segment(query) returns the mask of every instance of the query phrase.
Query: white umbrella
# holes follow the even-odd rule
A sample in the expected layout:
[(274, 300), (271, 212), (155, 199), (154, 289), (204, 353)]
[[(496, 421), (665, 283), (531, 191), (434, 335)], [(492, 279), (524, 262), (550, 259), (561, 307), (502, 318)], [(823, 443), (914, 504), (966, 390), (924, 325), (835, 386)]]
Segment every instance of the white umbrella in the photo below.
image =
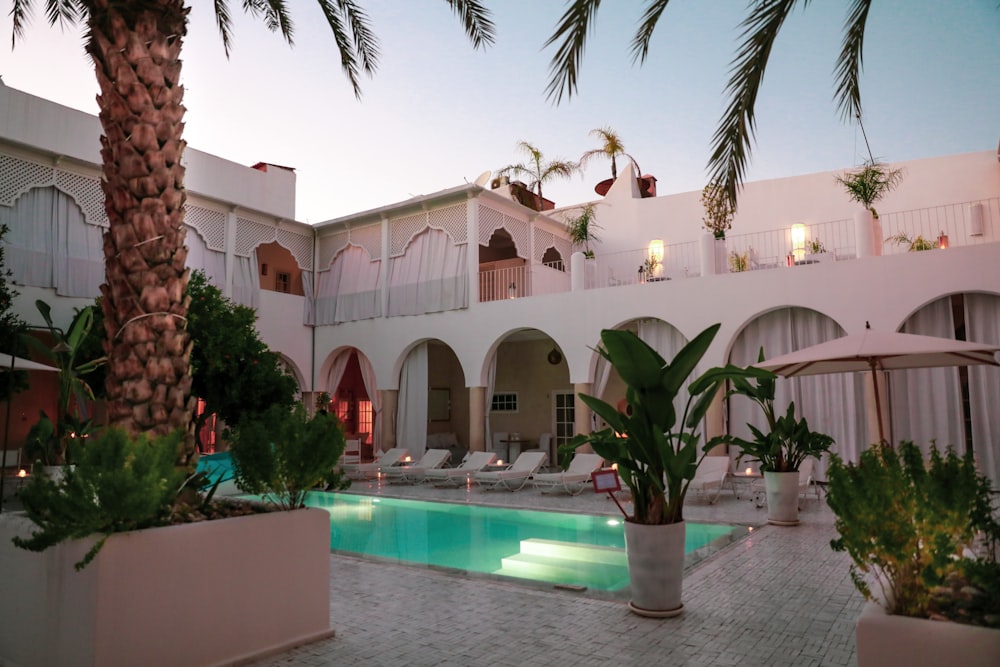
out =
[(0, 352), (0, 372), (16, 370), (27, 371), (46, 371), (59, 372), (58, 368), (39, 363), (23, 358)]
[(880, 442), (885, 440), (877, 378), (877, 370), (887, 370), (976, 365), (1000, 366), (996, 357), (1000, 346), (927, 336), (871, 330), (866, 323), (866, 330), (859, 334), (853, 334), (812, 346), (762, 362), (758, 366), (786, 377), (848, 372), (872, 371)]

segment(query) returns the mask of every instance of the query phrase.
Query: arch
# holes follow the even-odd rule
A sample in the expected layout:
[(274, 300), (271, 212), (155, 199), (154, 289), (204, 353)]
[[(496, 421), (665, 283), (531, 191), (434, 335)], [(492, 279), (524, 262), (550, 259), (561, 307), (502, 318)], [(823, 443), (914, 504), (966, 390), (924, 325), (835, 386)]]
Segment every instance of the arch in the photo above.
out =
[[(776, 412), (783, 414), (790, 402), (795, 402), (797, 418), (807, 418), (811, 430), (830, 434), (835, 442), (833, 450), (845, 460), (854, 461), (872, 438), (867, 433), (864, 379), (856, 374), (829, 374), (776, 380), (774, 401)], [(738, 366), (746, 366), (757, 362), (759, 350), (763, 347), (766, 358), (788, 353), (846, 335), (843, 327), (830, 317), (813, 308), (787, 306), (767, 310), (753, 318), (739, 329), (731, 344), (726, 358), (728, 362)], [(758, 407), (744, 396), (733, 396), (728, 399), (728, 416), (727, 433), (747, 439), (753, 438), (747, 423), (766, 431), (765, 420)], [(826, 461), (819, 461), (817, 477), (825, 476)]]
[(558, 249), (553, 246), (548, 246), (542, 254), (541, 260), (542, 264), (548, 266), (557, 270), (565, 272), (566, 270), (564, 259)]
[(258, 244), (256, 251), (258, 277), (261, 289), (304, 296), (302, 270), (291, 251), (276, 240)]

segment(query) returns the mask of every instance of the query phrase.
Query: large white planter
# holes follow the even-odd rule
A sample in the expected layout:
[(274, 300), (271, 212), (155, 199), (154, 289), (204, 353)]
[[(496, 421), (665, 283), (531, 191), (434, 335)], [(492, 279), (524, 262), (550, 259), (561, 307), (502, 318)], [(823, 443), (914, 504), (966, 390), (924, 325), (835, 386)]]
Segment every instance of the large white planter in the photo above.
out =
[(662, 525), (649, 525), (625, 522), (626, 552), (630, 577), (631, 600), (629, 604), (630, 610), (639, 615), (657, 618), (673, 617), (683, 613), (681, 598), (685, 551), (686, 526), (684, 522)]
[(768, 523), (783, 526), (792, 526), (799, 524), (798, 511), (799, 472), (771, 472), (765, 471), (763, 475), (765, 484), (768, 512)]
[(0, 514), (0, 660), (22, 667), (122, 665), (162, 666), (227, 664), (279, 651), (333, 634), (329, 620), (329, 514), (319, 509), (288, 511), (144, 530), (112, 535), (94, 561), (79, 573), (73, 567), (93, 544), (94, 538), (64, 543), (39, 554), (15, 548), (10, 541), (14, 535), (28, 536), (34, 525), (21, 514)]
[(858, 667), (936, 667), (944, 665), (960, 665), (964, 667), (995, 667), (1000, 664), (1000, 630), (953, 623), (886, 614), (882, 606), (867, 602), (856, 625), (856, 646)]
[(874, 219), (870, 209), (864, 208), (854, 213), (856, 256), (856, 257), (861, 258), (875, 255), (874, 248), (874, 231), (873, 227)]

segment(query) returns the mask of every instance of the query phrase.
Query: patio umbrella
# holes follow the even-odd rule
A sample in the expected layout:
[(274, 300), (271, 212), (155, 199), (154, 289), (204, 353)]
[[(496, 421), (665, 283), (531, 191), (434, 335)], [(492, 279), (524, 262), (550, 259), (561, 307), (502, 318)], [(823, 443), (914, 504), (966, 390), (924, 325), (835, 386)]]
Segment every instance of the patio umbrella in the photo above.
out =
[[(27, 371), (44, 371), (59, 372), (57, 368), (5, 353), (0, 353), (0, 372)], [(6, 455), (9, 436), (9, 429), (11, 418), (13, 396), (8, 392), (7, 418), (5, 422), (4, 432), (3, 449), (0, 455), (0, 510), (2, 512), (4, 487), (4, 477), (1, 470), (6, 466)], [(8, 386), (11, 387), (12, 374), (8, 378)]]
[(880, 442), (885, 440), (880, 397), (876, 371), (954, 366), (987, 365), (999, 366), (996, 356), (1000, 346), (935, 337), (892, 332), (874, 331), (867, 323), (863, 333), (849, 335), (767, 360), (757, 365), (785, 377), (851, 372), (872, 371), (874, 390)]

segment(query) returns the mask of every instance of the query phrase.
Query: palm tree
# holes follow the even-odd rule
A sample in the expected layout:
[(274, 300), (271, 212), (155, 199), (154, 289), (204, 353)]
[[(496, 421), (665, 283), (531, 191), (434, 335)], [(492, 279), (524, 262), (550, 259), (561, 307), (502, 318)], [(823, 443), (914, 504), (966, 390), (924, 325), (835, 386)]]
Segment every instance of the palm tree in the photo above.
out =
[(581, 169), (594, 157), (607, 157), (611, 162), (612, 181), (617, 179), (617, 170), (616, 157), (627, 157), (635, 167), (636, 177), (640, 176), (641, 172), (635, 159), (625, 151), (624, 145), (616, 131), (607, 126), (590, 131), (589, 136), (598, 137), (602, 143), (601, 147), (585, 152), (581, 157), (578, 164)]
[(541, 210), (543, 198), (542, 185), (558, 176), (569, 177), (578, 170), (578, 165), (574, 162), (562, 160), (554, 160), (546, 163), (540, 150), (526, 141), (519, 141), (516, 147), (529, 156), (529, 163), (519, 163), (506, 166), (500, 169), (498, 173), (504, 175), (511, 174), (529, 179), (528, 189), (536, 193), (538, 200), (538, 210)]
[[(740, 25), (742, 41), (731, 64), (731, 76), (725, 91), (728, 101), (713, 138), (713, 147), (709, 162), (710, 180), (719, 184), (730, 206), (735, 209), (749, 158), (755, 130), (755, 103), (772, 47), (786, 18), (798, 4), (807, 5), (809, 0), (755, 0)], [(588, 34), (593, 27), (600, 0), (572, 0), (545, 46), (557, 45), (550, 66), (550, 80), (545, 91), (558, 105), (564, 95), (569, 99), (577, 90), (577, 79)], [(862, 46), (866, 22), (872, 0), (852, 0), (843, 31), (842, 47), (836, 65), (836, 95), (838, 107), (845, 119), (861, 119), (861, 107), (859, 78), (862, 64)], [(633, 62), (644, 63), (657, 23), (670, 0), (647, 0), (639, 25), (631, 44)]]
[[(109, 360), (106, 381), (109, 425), (121, 427), (132, 433), (149, 432), (158, 435), (180, 429), (187, 434), (177, 464), (188, 465), (194, 458), (189, 335), (186, 330), (188, 298), (184, 218), (183, 115), (180, 57), (189, 9), (184, 0), (44, 0), (48, 23), (64, 25), (85, 24), (88, 30), (85, 48), (93, 61), (100, 91), (98, 102), (102, 136), (103, 189), (110, 226), (104, 237), (106, 277), (101, 287), (105, 329), (105, 351)], [(318, 0), (338, 48), (342, 69), (360, 97), (360, 74), (374, 74), (380, 50), (367, 16), (355, 0)], [(494, 28), (487, 11), (478, 0), (446, 0), (460, 19), (475, 48), (493, 43)], [(291, 43), (293, 28), (285, 0), (243, 1), (243, 9)], [(227, 0), (214, 0), (215, 17), (227, 56), (231, 45), (231, 17)], [(33, 0), (14, 0), (11, 12), (15, 40), (22, 36), (30, 18)]]

